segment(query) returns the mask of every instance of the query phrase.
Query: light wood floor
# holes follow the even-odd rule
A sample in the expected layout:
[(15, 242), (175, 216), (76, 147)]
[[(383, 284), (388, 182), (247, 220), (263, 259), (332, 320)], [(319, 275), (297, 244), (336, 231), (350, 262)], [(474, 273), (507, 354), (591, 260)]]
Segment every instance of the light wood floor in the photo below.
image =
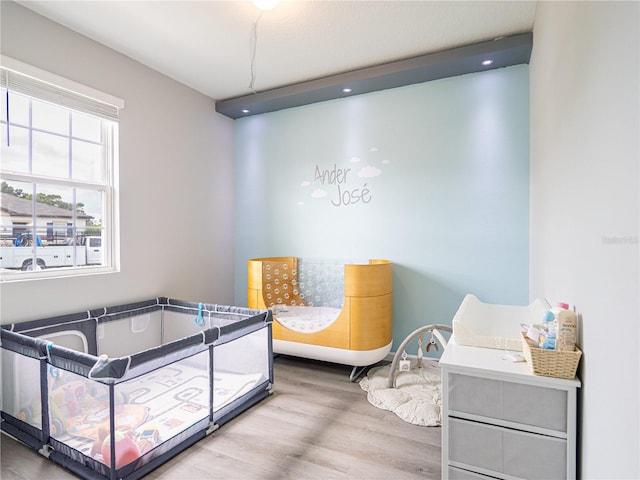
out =
[[(280, 356), (274, 362), (274, 393), (270, 396), (146, 476), (144, 480), (235, 479), (277, 480), (282, 479), (385, 479), (389, 480), (440, 479), (441, 428), (437, 427), (418, 427), (402, 421), (392, 413), (372, 407), (366, 399), (366, 394), (357, 383), (349, 382), (351, 367)], [(1, 479), (8, 480), (73, 479), (77, 477), (7, 436), (0, 437)]]

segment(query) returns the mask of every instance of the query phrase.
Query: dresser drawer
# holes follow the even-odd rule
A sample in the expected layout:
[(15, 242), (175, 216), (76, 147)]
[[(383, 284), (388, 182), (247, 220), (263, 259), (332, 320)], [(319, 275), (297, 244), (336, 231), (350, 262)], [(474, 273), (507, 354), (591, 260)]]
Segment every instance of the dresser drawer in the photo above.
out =
[(565, 478), (567, 470), (566, 462), (567, 454), (565, 440), (543, 435), (529, 433), (491, 425), (454, 418), (449, 418), (449, 435), (448, 446), (450, 463), (471, 468), (475, 467), (500, 474), (529, 479), (558, 479)]
[(495, 477), (492, 477), (473, 472), (470, 471), (449, 466), (448, 469), (448, 476), (449, 480), (480, 480), (478, 479), (487, 480), (495, 480)]
[(563, 432), (567, 432), (567, 392), (563, 390), (484, 378), (480, 377), (449, 373), (448, 380), (449, 410), (483, 416)]

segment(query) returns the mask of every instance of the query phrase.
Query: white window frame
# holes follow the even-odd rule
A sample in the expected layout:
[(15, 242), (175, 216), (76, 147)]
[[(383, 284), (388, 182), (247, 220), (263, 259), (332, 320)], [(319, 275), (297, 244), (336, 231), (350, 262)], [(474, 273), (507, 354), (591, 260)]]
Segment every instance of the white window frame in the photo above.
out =
[[(0, 59), (0, 64), (3, 70), (0, 74), (8, 76), (2, 84), (9, 87), (12, 71), (26, 81), (15, 89), (8, 89), (38, 100), (58, 104), (68, 109), (91, 114), (111, 121), (111, 127), (103, 129), (105, 164), (105, 183), (95, 183), (47, 177), (26, 173), (5, 171), (0, 168), (2, 179), (58, 186), (74, 187), (82, 189), (96, 190), (102, 193), (103, 208), (102, 265), (93, 266), (63, 267), (28, 271), (4, 270), (0, 271), (0, 282), (20, 281), (34, 279), (75, 276), (119, 271), (118, 167), (118, 152), (119, 148), (118, 129), (118, 113), (124, 106), (124, 100), (3, 55)], [(36, 86), (32, 91), (30, 83), (31, 79)]]

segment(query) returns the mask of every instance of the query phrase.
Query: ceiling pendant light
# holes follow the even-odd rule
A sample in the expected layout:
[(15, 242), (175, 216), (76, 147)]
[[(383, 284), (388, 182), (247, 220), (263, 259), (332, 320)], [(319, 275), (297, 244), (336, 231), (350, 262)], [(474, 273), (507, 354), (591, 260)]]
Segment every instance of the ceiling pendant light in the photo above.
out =
[(252, 3), (259, 9), (265, 11), (271, 10), (275, 8), (279, 3), (279, 0), (252, 0)]

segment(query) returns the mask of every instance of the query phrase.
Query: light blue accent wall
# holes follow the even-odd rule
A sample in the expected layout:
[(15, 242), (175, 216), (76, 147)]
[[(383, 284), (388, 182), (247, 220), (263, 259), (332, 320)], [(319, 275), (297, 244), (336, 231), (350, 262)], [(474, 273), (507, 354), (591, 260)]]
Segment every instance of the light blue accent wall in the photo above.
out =
[(235, 251), (235, 303), (246, 306), (247, 260), (254, 257), (279, 256), (350, 259), (386, 258), (394, 262), (394, 350), (413, 329), (432, 323), (450, 323), (466, 292), (475, 294), (484, 302), (523, 305), (528, 303), (529, 195), (529, 132), (528, 65), (522, 65), (316, 104), (236, 120)]

